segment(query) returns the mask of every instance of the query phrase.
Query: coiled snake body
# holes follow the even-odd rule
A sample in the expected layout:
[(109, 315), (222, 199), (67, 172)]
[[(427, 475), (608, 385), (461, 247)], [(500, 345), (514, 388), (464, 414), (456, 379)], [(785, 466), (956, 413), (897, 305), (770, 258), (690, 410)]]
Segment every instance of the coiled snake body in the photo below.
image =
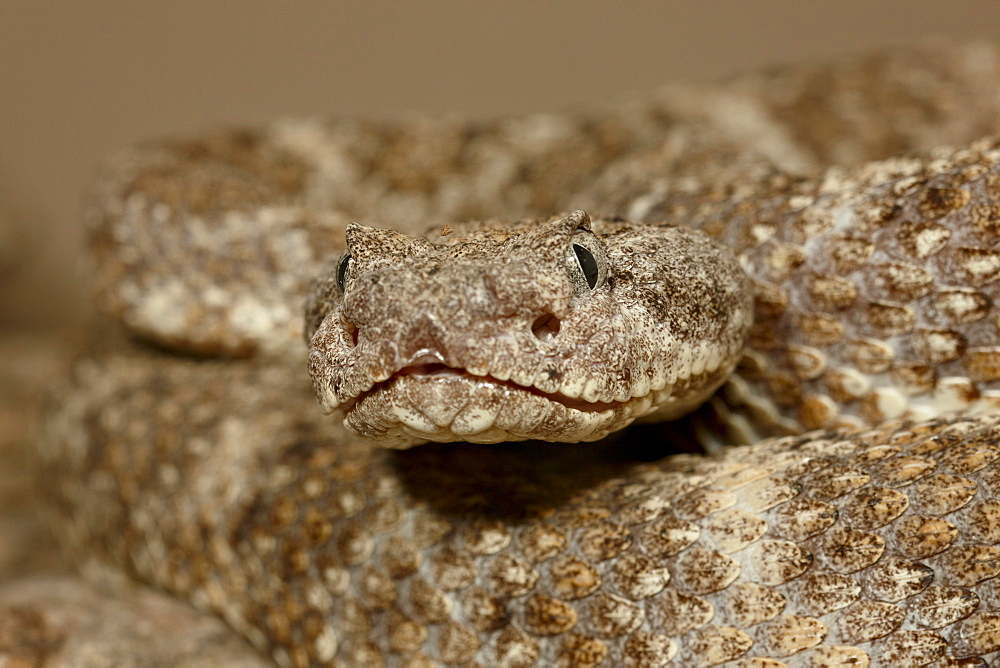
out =
[[(717, 111), (790, 96), (781, 78), (702, 91), (703, 108), (671, 107), (674, 96), (593, 116), (542, 116), (487, 125), (284, 122), (262, 131), (151, 145), (119, 158), (101, 183), (90, 214), (101, 303), (133, 332), (160, 345), (156, 349), (104, 335), (52, 402), (44, 446), (69, 542), (216, 613), (282, 665), (975, 666), (1000, 658), (1000, 312), (1000, 149), (994, 139), (850, 168), (833, 168), (773, 118), (759, 134), (739, 131)], [(917, 80), (898, 73), (931, 68), (917, 55), (867, 61), (880, 89)], [(323, 407), (341, 410), (353, 431), (398, 447), (443, 440), (403, 451), (375, 447), (316, 409), (305, 374), (307, 363)], [(396, 224), (410, 232), (437, 222), (424, 237), (349, 225), (346, 248), (320, 269), (354, 217)], [(839, 86), (858, 89), (856, 66), (795, 75), (823, 78), (832, 100)], [(709, 456), (668, 452), (763, 437), (760, 442)], [(607, 436), (640, 417), (677, 417), (712, 398), (684, 422), (640, 425)], [(315, 273), (304, 319), (312, 350), (305, 361), (299, 306)], [(515, 224), (491, 218), (513, 212), (541, 215)], [(976, 78), (997, 54), (980, 50)], [(591, 212), (547, 216), (578, 203)], [(967, 81), (953, 62), (949, 81)]]

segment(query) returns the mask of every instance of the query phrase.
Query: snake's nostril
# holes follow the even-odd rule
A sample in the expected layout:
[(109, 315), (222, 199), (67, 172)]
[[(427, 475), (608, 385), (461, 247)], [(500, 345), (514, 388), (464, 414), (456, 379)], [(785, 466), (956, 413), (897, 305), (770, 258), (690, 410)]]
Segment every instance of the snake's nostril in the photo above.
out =
[(560, 331), (560, 319), (551, 313), (544, 313), (534, 320), (532, 327), (532, 332), (537, 339), (544, 342), (553, 339)]
[(359, 330), (356, 324), (345, 318), (342, 321), (342, 325), (347, 338), (353, 347), (357, 347), (359, 340)]

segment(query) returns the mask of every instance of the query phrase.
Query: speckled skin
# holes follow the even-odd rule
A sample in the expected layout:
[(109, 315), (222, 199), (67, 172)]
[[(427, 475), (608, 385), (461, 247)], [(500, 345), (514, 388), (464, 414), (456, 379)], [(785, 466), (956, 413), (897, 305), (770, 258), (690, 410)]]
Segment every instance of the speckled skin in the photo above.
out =
[(673, 224), (688, 224), (688, 213), (699, 203), (745, 199), (796, 177), (818, 178), (831, 164), (850, 166), (945, 144), (958, 145), (996, 131), (1000, 107), (995, 88), (1000, 76), (1000, 55), (992, 44), (946, 44), (810, 67), (787, 67), (712, 86), (671, 86), (649, 96), (561, 114), (540, 114), (486, 123), (434, 118), (379, 122), (342, 119), (331, 121), (285, 119), (260, 128), (215, 133), (194, 139), (151, 142), (116, 157), (97, 181), (85, 211), (93, 251), (98, 305), (133, 331), (180, 350), (226, 355), (277, 354), (301, 350), (300, 300), (331, 253), (342, 248), (344, 227), (352, 220), (420, 235), (431, 226), (473, 219), (516, 219), (584, 208), (590, 214), (651, 221), (649, 199), (670, 205)]
[[(263, 132), (154, 146), (122, 159), (104, 181), (91, 213), (103, 303), (132, 330), (175, 351), (257, 356), (250, 360), (208, 360), (107, 341), (55, 395), (44, 446), (69, 542), (220, 615), (281, 665), (981, 666), (1000, 660), (1000, 449), (997, 215), (1000, 196), (998, 140), (968, 141), (999, 124), (1000, 58), (994, 48), (968, 48), (874, 59), (705, 89), (682, 102), (627, 106), (606, 116), (548, 116), (481, 126), (280, 123)], [(728, 384), (687, 422), (630, 429), (593, 444), (427, 445), (400, 453), (374, 447), (317, 412), (304, 373), (301, 324), (285, 311), (305, 294), (306, 272), (320, 271), (326, 235), (359, 212), (403, 228), (471, 216), (544, 214), (586, 205), (600, 224), (663, 233), (665, 222), (696, 226), (731, 249), (750, 279), (755, 318), (742, 362)], [(412, 306), (417, 294), (360, 290), (344, 298), (355, 318)], [(663, 455), (710, 438), (724, 441), (811, 427), (825, 431), (768, 440), (715, 455)], [(410, 239), (352, 226), (353, 249), (373, 251), (358, 266), (378, 267), (385, 245), (421, 246)], [(308, 308), (306, 326), (321, 353), (333, 294), (328, 275)], [(822, 169), (832, 161), (883, 157), (936, 136), (965, 145), (910, 157)], [(336, 382), (320, 360), (320, 395), (332, 408), (348, 380)], [(578, 225), (558, 218), (525, 226), (565, 239)], [(430, 261), (405, 255), (412, 276), (430, 277)], [(572, 291), (557, 280), (542, 297), (565, 299)], [(846, 98), (866, 114), (842, 114)], [(830, 132), (847, 118), (857, 131)]]
[(632, 431), (628, 437), (592, 444), (427, 445), (400, 452), (373, 447), (317, 413), (303, 373), (282, 363), (194, 361), (123, 346), (79, 364), (49, 425), (53, 475), (62, 480), (57, 503), (71, 520), (66, 534), (93, 553), (220, 615), (283, 665), (695, 665), (837, 666), (842, 665), (986, 665), (1000, 656), (1000, 497), (1000, 418), (995, 414), (910, 425), (894, 422), (858, 435), (837, 431), (769, 441), (712, 458), (685, 454), (647, 462), (684, 436), (669, 429)]
[(754, 283), (757, 315), (742, 376), (756, 388), (756, 396), (769, 395), (789, 418), (806, 427), (873, 424), (896, 417), (924, 418), (949, 410), (965, 410), (974, 405), (993, 410), (997, 406), (1000, 375), (996, 304), (1000, 274), (997, 217), (1000, 186), (1000, 152), (994, 139), (985, 139), (960, 150), (942, 149), (919, 159), (903, 159), (872, 163), (852, 173), (834, 167), (818, 181), (804, 181), (780, 187), (780, 195), (740, 197), (700, 206), (692, 217), (699, 227), (743, 251), (741, 258)]
[[(595, 441), (643, 416), (679, 417), (704, 402), (730, 374), (739, 359), (752, 318), (750, 284), (732, 252), (691, 229), (595, 220), (580, 211), (550, 220), (449, 226), (445, 233), (417, 239), (396, 232), (353, 226), (347, 230), (346, 272), (337, 258), (316, 282), (307, 302), (306, 334), (310, 339), (309, 367), (320, 402), (328, 412), (341, 408), (347, 427), (382, 444), (400, 448), (428, 441), (467, 441), (485, 443), (532, 439), (567, 442)], [(588, 285), (572, 246), (589, 248), (599, 268), (593, 286)]]
[[(348, 403), (347, 424), (368, 437), (404, 445), (420, 440), (591, 440), (626, 425), (636, 414), (625, 409), (688, 374), (731, 369), (745, 329), (744, 305), (736, 295), (749, 293), (731, 262), (676, 237), (674, 227), (603, 222), (595, 228), (607, 248), (610, 285), (573, 295), (564, 264), (569, 233), (578, 225), (572, 217), (520, 236), (482, 241), (459, 225), (442, 252), (427, 241), (381, 231), (349, 232), (349, 251), (357, 257), (346, 297), (335, 289), (336, 265), (325, 272), (310, 303), (311, 369), (321, 401), (329, 411)], [(650, 220), (685, 219), (734, 248), (753, 285), (756, 317), (734, 393), (747, 396), (757, 431), (870, 425), (897, 418), (927, 419), (949, 411), (1000, 408), (1000, 350), (996, 304), (1000, 296), (1000, 222), (1000, 149), (988, 138), (961, 150), (942, 149), (925, 157), (871, 163), (853, 173), (834, 168), (819, 179), (781, 182), (716, 201), (706, 195), (662, 202), (644, 198)], [(434, 360), (480, 379), (512, 380), (517, 387), (491, 386), (490, 394), (432, 376), (395, 375), (432, 351)], [(704, 385), (686, 386), (639, 404), (638, 416), (668, 400), (688, 409), (721, 382), (710, 374)], [(520, 387), (601, 404), (635, 398), (598, 421), (596, 409), (581, 417)], [(533, 320), (554, 313), (567, 327), (553, 338), (557, 346), (540, 345), (530, 331)], [(458, 414), (459, 429), (448, 429), (462, 405), (479, 416), (502, 414), (502, 423), (471, 424)], [(531, 255), (529, 263), (509, 262), (505, 243)], [(558, 428), (551, 427), (551, 414), (562, 418)], [(436, 412), (425, 405), (453, 407)]]

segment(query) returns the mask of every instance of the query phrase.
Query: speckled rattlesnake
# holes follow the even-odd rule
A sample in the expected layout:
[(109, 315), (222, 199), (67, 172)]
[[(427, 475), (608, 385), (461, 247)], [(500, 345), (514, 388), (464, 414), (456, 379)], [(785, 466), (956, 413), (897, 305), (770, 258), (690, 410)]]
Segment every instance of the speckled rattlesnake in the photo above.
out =
[[(153, 144), (119, 157), (102, 179), (90, 211), (100, 299), (108, 311), (156, 349), (104, 334), (51, 403), (43, 446), (68, 542), (219, 615), (282, 665), (506, 665), (975, 666), (1000, 658), (1000, 314), (1000, 146), (995, 138), (966, 142), (999, 126), (1000, 56), (991, 46), (934, 48), (666, 94), (590, 115), (540, 116), (481, 125), (426, 121), (404, 123), (280, 122), (264, 130)], [(711, 391), (735, 362), (703, 342), (716, 337), (732, 350), (750, 326), (738, 372), (708, 404), (682, 423), (637, 426), (593, 444), (425, 445), (402, 452), (375, 448), (318, 412), (305, 376), (299, 308), (306, 286), (351, 218), (394, 224), (412, 233), (434, 221), (543, 215), (531, 223), (447, 225), (423, 241), (370, 228), (348, 227), (350, 262), (330, 265), (315, 286), (307, 311), (317, 389), (331, 409), (408, 365), (408, 371), (351, 406), (356, 430), (404, 438), (379, 418), (392, 413), (412, 431), (447, 426), (474, 439), (499, 441), (495, 426), (530, 419), (517, 406), (549, 402), (520, 436), (588, 438), (622, 426), (593, 416), (630, 413), (623, 408), (665, 383), (688, 383), (647, 354), (651, 338), (679, 349)], [(718, 252), (698, 235), (651, 222), (696, 226), (735, 251), (752, 284), (754, 323), (734, 264), (715, 254), (684, 269), (656, 254), (665, 246)], [(491, 376), (492, 398), (468, 414), (437, 415), (470, 384), (447, 365)], [(784, 435), (715, 455), (663, 454), (705, 440), (738, 440), (754, 433)], [(578, 206), (649, 223), (544, 215)], [(856, 165), (947, 140), (966, 146)], [(568, 436), (556, 420), (590, 403)], [(667, 334), (643, 321), (678, 309)], [(549, 361), (520, 369), (526, 344)], [(630, 290), (618, 312), (609, 306), (612, 290)], [(609, 375), (574, 377), (584, 362)], [(604, 305), (578, 318), (592, 295)], [(614, 315), (587, 330), (605, 306)]]

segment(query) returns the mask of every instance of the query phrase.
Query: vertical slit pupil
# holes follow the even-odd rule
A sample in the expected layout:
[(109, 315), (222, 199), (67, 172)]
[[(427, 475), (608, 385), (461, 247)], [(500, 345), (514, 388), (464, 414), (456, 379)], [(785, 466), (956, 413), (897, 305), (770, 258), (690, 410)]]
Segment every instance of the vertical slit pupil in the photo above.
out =
[(342, 293), (345, 291), (345, 287), (347, 275), (348, 267), (352, 256), (348, 253), (345, 254), (338, 263), (337, 274), (337, 283), (338, 287)]
[(577, 244), (573, 244), (573, 248), (579, 265), (591, 290), (595, 287), (599, 277), (599, 269), (596, 260), (591, 252), (583, 246)]

